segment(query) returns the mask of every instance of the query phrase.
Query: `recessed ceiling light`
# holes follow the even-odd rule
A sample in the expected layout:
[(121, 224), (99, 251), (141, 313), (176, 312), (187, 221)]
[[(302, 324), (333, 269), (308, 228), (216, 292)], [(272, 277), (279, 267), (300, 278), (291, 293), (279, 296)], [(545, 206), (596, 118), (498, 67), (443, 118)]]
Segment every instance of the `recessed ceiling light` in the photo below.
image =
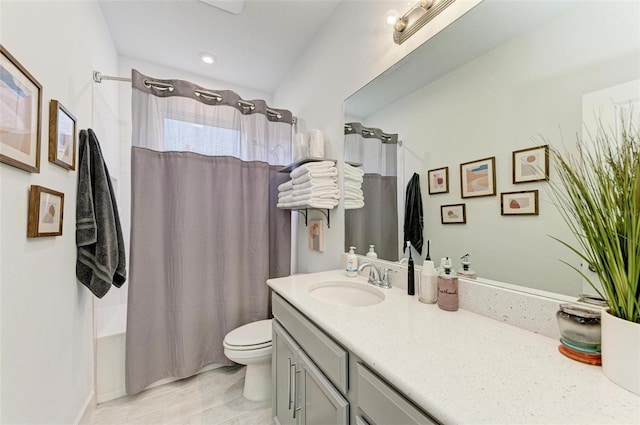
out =
[(211, 54), (207, 53), (205, 53), (204, 52), (199, 55), (202, 61), (207, 64), (212, 64), (214, 63), (216, 59), (214, 58), (216, 57)]

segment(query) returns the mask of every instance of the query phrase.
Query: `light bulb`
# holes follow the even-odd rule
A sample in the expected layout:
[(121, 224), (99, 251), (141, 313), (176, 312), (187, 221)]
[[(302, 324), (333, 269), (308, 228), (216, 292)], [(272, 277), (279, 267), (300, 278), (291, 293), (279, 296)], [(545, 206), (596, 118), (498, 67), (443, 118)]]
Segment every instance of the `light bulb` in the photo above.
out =
[(211, 54), (203, 52), (204, 53), (200, 53), (200, 58), (204, 63), (209, 64), (213, 64), (215, 61), (215, 56), (214, 56)]
[(385, 28), (389, 30), (393, 30), (397, 20), (398, 20), (399, 14), (396, 10), (388, 10), (385, 14)]

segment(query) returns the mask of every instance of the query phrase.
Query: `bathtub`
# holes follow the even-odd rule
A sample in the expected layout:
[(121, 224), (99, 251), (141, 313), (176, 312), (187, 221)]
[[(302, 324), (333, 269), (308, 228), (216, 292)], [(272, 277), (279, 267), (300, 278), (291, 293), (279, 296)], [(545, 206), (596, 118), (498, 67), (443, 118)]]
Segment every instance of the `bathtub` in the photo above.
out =
[[(95, 309), (96, 339), (96, 395), (97, 403), (103, 403), (126, 395), (125, 386), (125, 345), (127, 310), (127, 304), (100, 306)], [(167, 378), (158, 381), (148, 387), (150, 388), (178, 380), (176, 378)], [(201, 369), (198, 374), (224, 366), (220, 364), (210, 364)]]
[(125, 388), (125, 340), (127, 304), (121, 304), (113, 306), (95, 308), (96, 338), (96, 394), (97, 402), (101, 403), (121, 397), (126, 395)]

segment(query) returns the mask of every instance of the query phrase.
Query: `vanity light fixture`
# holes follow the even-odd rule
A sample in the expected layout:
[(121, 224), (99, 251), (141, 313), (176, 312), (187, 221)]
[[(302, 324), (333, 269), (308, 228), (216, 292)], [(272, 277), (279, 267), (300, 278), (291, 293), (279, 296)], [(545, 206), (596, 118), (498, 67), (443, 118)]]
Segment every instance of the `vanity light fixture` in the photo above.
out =
[(199, 56), (202, 61), (207, 64), (211, 64), (215, 63), (215, 56), (214, 56), (211, 54), (205, 52), (201, 52)]
[[(401, 17), (397, 18), (394, 25), (394, 30), (393, 39), (396, 44), (401, 44), (445, 9), (456, 0), (419, 0), (414, 6)], [(425, 12), (416, 18), (411, 18), (419, 10)]]

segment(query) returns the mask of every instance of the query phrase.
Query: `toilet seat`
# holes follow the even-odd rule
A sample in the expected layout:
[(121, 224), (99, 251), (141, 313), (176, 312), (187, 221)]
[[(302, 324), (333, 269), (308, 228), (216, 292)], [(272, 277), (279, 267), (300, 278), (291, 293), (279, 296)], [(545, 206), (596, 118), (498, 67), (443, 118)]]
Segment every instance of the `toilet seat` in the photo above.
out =
[(272, 320), (268, 319), (246, 324), (228, 333), (223, 342), (223, 346), (227, 349), (237, 351), (241, 351), (258, 350), (264, 348), (271, 347), (272, 343)]

